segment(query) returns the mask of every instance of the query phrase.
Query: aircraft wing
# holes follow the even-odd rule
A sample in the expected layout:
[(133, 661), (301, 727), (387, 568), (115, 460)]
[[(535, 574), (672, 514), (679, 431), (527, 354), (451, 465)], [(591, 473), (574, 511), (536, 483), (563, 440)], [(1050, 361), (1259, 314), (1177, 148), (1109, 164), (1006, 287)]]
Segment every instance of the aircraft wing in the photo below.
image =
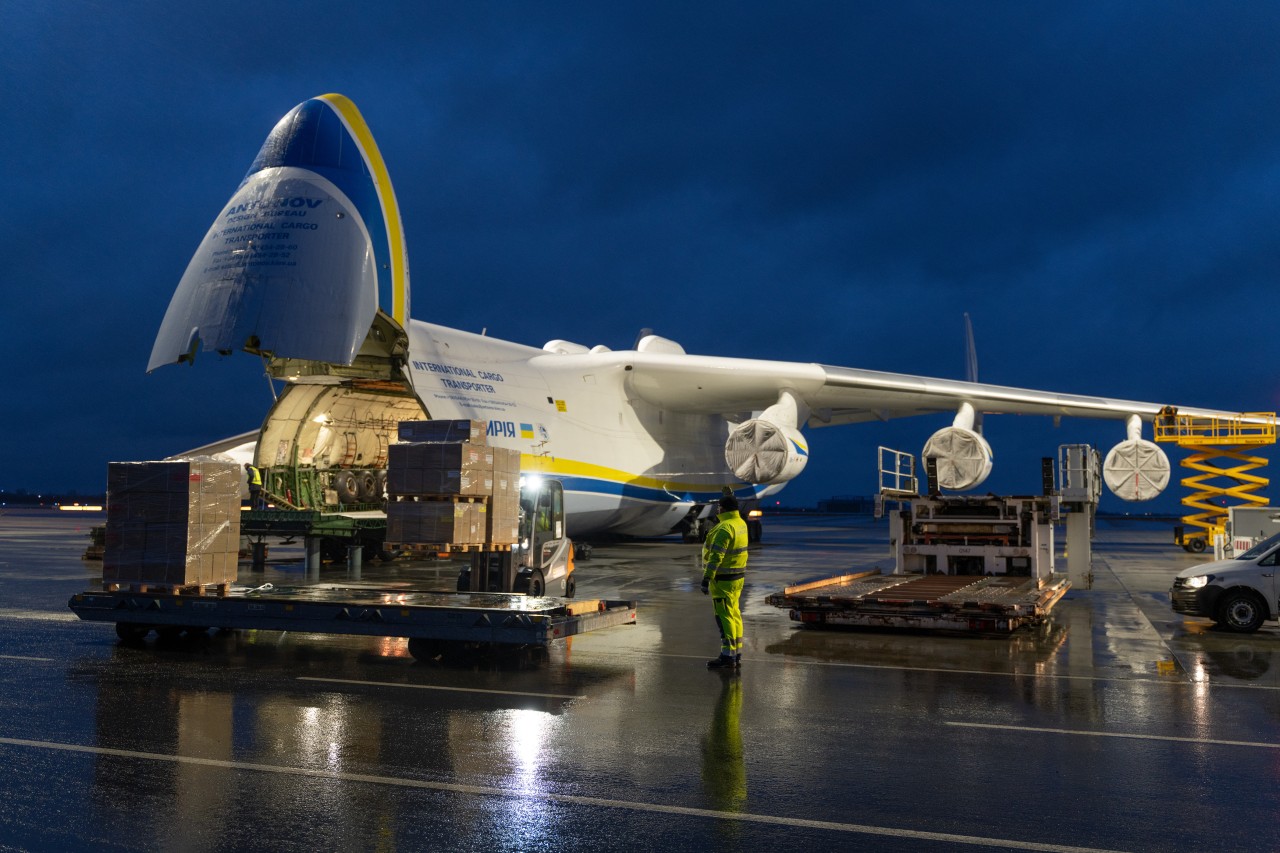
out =
[[(955, 411), (963, 403), (970, 403), (976, 412), (1082, 417), (1125, 420), (1133, 414), (1149, 421), (1167, 404), (1045, 391), (827, 365), (656, 353), (627, 353), (629, 391), (647, 402), (670, 410), (712, 413), (731, 413), (762, 410), (775, 402), (782, 391), (789, 390), (806, 403), (810, 410), (807, 426), (814, 427), (881, 420)], [(1239, 413), (1179, 406), (1178, 413), (1195, 417), (1239, 417)]]

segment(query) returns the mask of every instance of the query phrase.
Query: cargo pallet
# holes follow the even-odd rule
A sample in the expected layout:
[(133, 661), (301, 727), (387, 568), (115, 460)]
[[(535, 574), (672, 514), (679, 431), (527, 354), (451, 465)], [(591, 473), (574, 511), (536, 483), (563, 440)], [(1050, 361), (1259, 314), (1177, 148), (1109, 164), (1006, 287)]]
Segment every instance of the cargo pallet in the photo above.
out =
[(834, 626), (879, 627), (981, 633), (1009, 633), (1025, 625), (1040, 624), (1071, 585), (1065, 575), (1052, 575), (1042, 579), (1014, 576), (982, 576), (881, 574), (879, 568), (784, 587), (784, 591), (767, 596), (766, 603), (789, 609), (790, 619), (809, 626)]
[(269, 584), (259, 588), (235, 587), (218, 596), (177, 595), (153, 590), (123, 589), (83, 592), (72, 597), (68, 605), (82, 621), (115, 622), (117, 635), (124, 641), (141, 641), (153, 630), (162, 635), (216, 629), (263, 630), (408, 638), (408, 650), (417, 660), (431, 659), (459, 648), (481, 645), (500, 647), (541, 646), (593, 630), (636, 622), (636, 601), (613, 600), (566, 601), (560, 599), (507, 594), (432, 591), (323, 584), (298, 587), (273, 587)]

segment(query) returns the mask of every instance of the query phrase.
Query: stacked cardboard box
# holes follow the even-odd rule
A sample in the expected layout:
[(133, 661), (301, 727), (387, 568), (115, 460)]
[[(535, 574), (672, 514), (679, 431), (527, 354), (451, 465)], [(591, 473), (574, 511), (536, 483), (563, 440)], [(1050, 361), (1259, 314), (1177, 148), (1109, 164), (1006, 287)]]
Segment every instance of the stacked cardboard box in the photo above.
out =
[(482, 421), (455, 420), (401, 422), (398, 433), (402, 443), (389, 446), (387, 488), (393, 499), (388, 505), (388, 542), (452, 545), (515, 544), (518, 535), (519, 451), (485, 446), (486, 424)]
[(447, 496), (459, 495), (484, 497), (493, 493), (493, 448), (467, 443), (395, 443), (388, 448), (388, 465), (387, 488), (391, 495), (416, 496), (428, 495)]
[(520, 451), (509, 448), (492, 448), (494, 469), (492, 499), (488, 516), (488, 529), (486, 533), (486, 541), (496, 545), (515, 545), (518, 541), (520, 461)]
[(449, 500), (401, 500), (389, 503), (387, 508), (388, 540), (399, 543), (416, 543), (446, 545), (484, 544), (486, 505), (479, 502), (457, 502)]
[(242, 470), (237, 464), (209, 459), (109, 464), (106, 540), (103, 562), (103, 582), (142, 582), (179, 585), (233, 583), (237, 578), (240, 524)]

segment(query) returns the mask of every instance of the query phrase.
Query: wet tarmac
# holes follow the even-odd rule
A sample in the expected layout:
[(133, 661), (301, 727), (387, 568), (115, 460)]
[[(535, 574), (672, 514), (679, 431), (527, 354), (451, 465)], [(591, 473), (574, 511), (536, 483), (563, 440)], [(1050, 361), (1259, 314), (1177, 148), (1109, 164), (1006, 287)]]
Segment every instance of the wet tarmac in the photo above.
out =
[[(763, 599), (787, 583), (883, 562), (885, 530), (868, 517), (772, 519), (751, 555), (744, 604), (746, 644), (742, 674), (730, 677), (704, 668), (719, 646), (708, 600), (699, 593), (696, 548), (672, 540), (607, 545), (579, 565), (578, 597), (638, 599), (639, 623), (576, 637), (548, 650), (417, 664), (401, 640), (252, 631), (122, 645), (110, 625), (79, 622), (67, 608), (69, 596), (99, 584), (100, 564), (80, 560), (95, 516), (7, 508), (0, 526), (0, 850), (763, 850), (1280, 850), (1280, 630), (1273, 622), (1250, 637), (1225, 634), (1170, 612), (1167, 591), (1175, 572), (1200, 560), (1171, 546), (1167, 525), (1101, 523), (1095, 549), (1093, 589), (1070, 591), (1045, 625), (1002, 638), (801, 629)], [(361, 578), (451, 586), (450, 565), (369, 563)], [(277, 547), (267, 571), (241, 580), (305, 581), (300, 551)], [(320, 581), (343, 581), (346, 568), (324, 566)]]

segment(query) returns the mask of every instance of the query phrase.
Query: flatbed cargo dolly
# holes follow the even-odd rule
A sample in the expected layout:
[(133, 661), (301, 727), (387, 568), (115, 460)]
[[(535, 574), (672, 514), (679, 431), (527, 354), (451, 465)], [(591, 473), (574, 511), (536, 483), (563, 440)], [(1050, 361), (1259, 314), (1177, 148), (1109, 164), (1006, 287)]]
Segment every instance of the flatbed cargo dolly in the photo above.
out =
[(221, 628), (409, 638), (409, 652), (419, 660), (431, 659), (454, 648), (478, 644), (501, 646), (543, 646), (584, 632), (636, 622), (636, 602), (617, 600), (565, 600), (524, 595), (413, 590), (405, 587), (370, 587), (323, 584), (295, 587), (274, 587), (269, 584), (254, 588), (233, 587), (221, 595), (176, 595), (168, 590), (123, 589), (84, 592), (71, 597), (69, 607), (84, 621), (115, 622), (117, 635), (124, 640), (142, 640), (153, 630), (162, 635)]
[(1024, 625), (1040, 624), (1071, 585), (1062, 574), (1041, 580), (1032, 577), (881, 574), (878, 568), (785, 587), (783, 591), (766, 597), (767, 603), (789, 609), (791, 619), (808, 626), (853, 626), (989, 633), (1011, 632)]
[(943, 495), (938, 492), (934, 460), (926, 460), (928, 491), (920, 495), (913, 456), (881, 447), (880, 452), (881, 491), (877, 501), (877, 517), (888, 516), (892, 571), (883, 574), (878, 566), (788, 586), (766, 598), (767, 603), (788, 610), (791, 619), (805, 626), (847, 626), (985, 633), (1011, 633), (1021, 626), (1041, 623), (1071, 586), (1070, 578), (1055, 571), (1054, 524), (1061, 516), (1061, 496), (1053, 487), (1052, 459), (1043, 460), (1043, 494), (1034, 496), (981, 496)]

